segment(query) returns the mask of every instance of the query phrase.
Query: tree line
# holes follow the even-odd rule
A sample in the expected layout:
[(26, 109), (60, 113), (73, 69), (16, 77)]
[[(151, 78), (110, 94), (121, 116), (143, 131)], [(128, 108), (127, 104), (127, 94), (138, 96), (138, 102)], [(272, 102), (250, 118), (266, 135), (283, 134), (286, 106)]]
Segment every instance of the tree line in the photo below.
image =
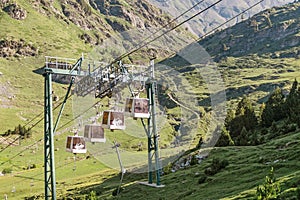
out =
[[(259, 113), (257, 114), (249, 97), (245, 96), (239, 101), (235, 110), (228, 110), (224, 125), (221, 129), (220, 136), (216, 146), (221, 146), (236, 145), (240, 146), (249, 145), (257, 145), (266, 142), (266, 140), (271, 139), (277, 136), (294, 131), (300, 127), (300, 87), (298, 87), (298, 83), (295, 79), (287, 97), (283, 94), (282, 90), (278, 87), (271, 93), (267, 101), (260, 105)], [(284, 121), (281, 126), (278, 125), (278, 121)]]
[(31, 132), (30, 128), (27, 129), (26, 127), (19, 124), (20, 125), (16, 126), (14, 130), (10, 130), (10, 129), (5, 132), (2, 136), (6, 137), (7, 136), (14, 135), (18, 135), (22, 138), (20, 139), (30, 138), (31, 136)]

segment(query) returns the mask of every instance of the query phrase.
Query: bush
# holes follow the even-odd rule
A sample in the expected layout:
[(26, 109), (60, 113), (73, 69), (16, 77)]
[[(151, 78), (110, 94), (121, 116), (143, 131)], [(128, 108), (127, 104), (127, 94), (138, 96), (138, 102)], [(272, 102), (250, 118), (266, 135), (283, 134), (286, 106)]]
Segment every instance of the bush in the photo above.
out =
[(2, 170), (2, 174), (8, 174), (12, 173), (12, 169), (10, 168), (5, 168)]
[(198, 160), (195, 155), (192, 155), (191, 161), (190, 164), (192, 166), (198, 164)]
[(300, 186), (298, 186), (296, 192), (297, 199), (300, 199)]
[(165, 175), (171, 173), (172, 167), (172, 163), (170, 162), (169, 161), (168, 165), (166, 165), (163, 169), (163, 174)]
[(274, 175), (274, 171), (273, 167), (272, 167), (269, 173), (270, 174), (265, 177), (265, 181), (263, 185), (264, 186), (258, 186), (257, 188), (256, 195), (258, 200), (262, 200), (275, 199), (279, 196), (280, 192), (280, 186), (278, 182), (277, 183)]
[(97, 196), (95, 191), (91, 191), (89, 195), (89, 200), (96, 200), (97, 199), (96, 195)]
[(117, 187), (114, 191), (113, 189), (112, 196), (116, 196), (120, 193), (121, 193), (121, 191), (125, 190), (121, 187), (119, 190), (119, 192), (118, 194), (118, 189)]
[(208, 176), (201, 176), (198, 180), (198, 184), (202, 184), (206, 181), (207, 177)]
[(210, 176), (214, 175), (223, 169), (230, 164), (229, 163), (227, 160), (223, 160), (221, 161), (218, 159), (213, 159), (211, 166), (205, 169), (204, 173), (207, 175), (212, 175)]

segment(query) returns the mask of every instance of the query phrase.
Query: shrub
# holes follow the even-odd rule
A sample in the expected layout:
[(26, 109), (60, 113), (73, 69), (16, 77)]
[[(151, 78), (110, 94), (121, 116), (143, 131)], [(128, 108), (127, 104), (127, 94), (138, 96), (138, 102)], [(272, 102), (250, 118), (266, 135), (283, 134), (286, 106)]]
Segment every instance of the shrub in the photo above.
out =
[(198, 180), (198, 184), (202, 184), (206, 181), (207, 177), (208, 176), (201, 176)]
[(191, 161), (190, 164), (192, 166), (198, 164), (198, 160), (195, 155), (192, 155)]
[(218, 159), (213, 159), (211, 166), (205, 169), (204, 173), (207, 175), (214, 175), (220, 171), (224, 168), (229, 165), (229, 162), (227, 160), (223, 160), (221, 161)]
[(95, 191), (91, 191), (89, 195), (89, 200), (97, 200), (96, 193)]
[(258, 200), (262, 200), (277, 199), (280, 193), (280, 186), (278, 182), (276, 182), (276, 179), (274, 175), (274, 171), (273, 167), (272, 167), (269, 173), (270, 174), (265, 177), (265, 181), (263, 185), (264, 186), (258, 186), (257, 188), (256, 195)]
[(125, 190), (121, 187), (119, 190), (117, 187), (114, 191), (113, 189), (112, 196), (116, 196), (123, 190)]
[(296, 192), (297, 199), (300, 199), (300, 186), (298, 186)]
[(5, 168), (2, 170), (2, 174), (7, 174), (12, 173), (12, 169), (10, 168)]
[(166, 165), (163, 169), (163, 174), (166, 174), (164, 175), (171, 173), (172, 167), (172, 163), (170, 162), (169, 161), (168, 165)]

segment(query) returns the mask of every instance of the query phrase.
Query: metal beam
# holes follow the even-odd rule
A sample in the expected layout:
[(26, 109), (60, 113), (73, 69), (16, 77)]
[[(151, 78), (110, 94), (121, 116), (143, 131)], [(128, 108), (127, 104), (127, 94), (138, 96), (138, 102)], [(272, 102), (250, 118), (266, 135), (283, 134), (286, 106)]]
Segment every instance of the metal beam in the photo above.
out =
[(45, 199), (47, 200), (51, 198), (52, 200), (56, 200), (56, 189), (55, 170), (54, 151), (53, 128), (53, 124), (52, 101), (52, 80), (51, 82), (52, 75), (52, 71), (46, 69), (44, 74), (43, 75), (45, 79), (44, 88), (44, 165), (45, 187)]

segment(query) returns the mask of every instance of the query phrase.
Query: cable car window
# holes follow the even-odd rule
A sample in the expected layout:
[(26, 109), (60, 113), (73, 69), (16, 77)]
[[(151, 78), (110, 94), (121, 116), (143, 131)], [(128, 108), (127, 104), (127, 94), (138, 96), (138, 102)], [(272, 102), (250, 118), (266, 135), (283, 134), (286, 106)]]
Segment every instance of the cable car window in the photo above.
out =
[(102, 123), (104, 124), (108, 124), (109, 112), (104, 112), (103, 114), (103, 118)]
[(148, 99), (135, 99), (134, 110), (135, 113), (147, 113), (149, 112), (148, 105)]
[(110, 123), (110, 125), (119, 126), (124, 126), (124, 114), (121, 112), (111, 112)]
[(83, 138), (79, 137), (73, 137), (73, 149), (80, 150), (81, 150), (85, 149), (85, 142)]

